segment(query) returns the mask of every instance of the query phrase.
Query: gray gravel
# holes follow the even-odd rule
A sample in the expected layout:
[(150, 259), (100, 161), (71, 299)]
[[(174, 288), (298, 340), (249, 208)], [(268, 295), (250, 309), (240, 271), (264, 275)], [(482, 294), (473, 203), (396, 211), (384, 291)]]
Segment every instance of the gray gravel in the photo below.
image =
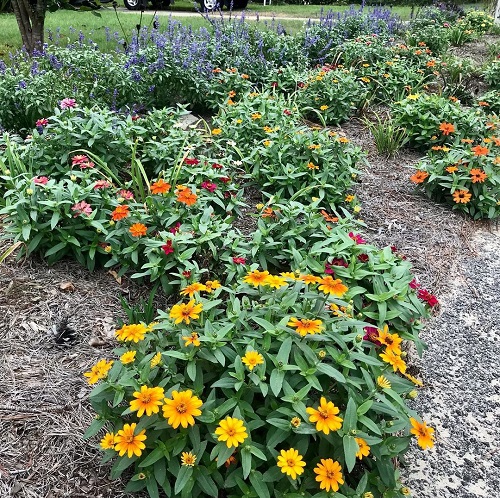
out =
[(408, 465), (402, 480), (412, 489), (414, 498), (469, 498), (498, 496), (500, 487), (500, 231), (478, 231), (471, 242), (477, 255), (458, 261), (448, 296), (440, 296), (442, 314), (430, 322), (423, 336), (429, 347), (419, 364), (426, 383), (413, 406), (431, 426), (436, 427), (436, 445), (432, 450), (422, 451), (413, 443), (407, 459)]

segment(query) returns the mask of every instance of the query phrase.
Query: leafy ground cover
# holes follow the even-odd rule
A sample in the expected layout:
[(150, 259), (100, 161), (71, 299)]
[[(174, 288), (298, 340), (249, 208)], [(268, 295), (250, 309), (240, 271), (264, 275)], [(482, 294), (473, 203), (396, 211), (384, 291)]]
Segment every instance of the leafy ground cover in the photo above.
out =
[[(439, 303), (434, 293), (449, 271), (454, 249), (463, 247), (456, 234), (472, 225), (447, 207), (437, 206), (411, 193), (411, 182), (425, 184), (430, 196), (476, 218), (498, 216), (497, 118), (461, 77), (451, 81), (445, 50), (486, 32), (489, 17), (475, 13), (460, 19), (455, 11), (432, 9), (407, 28), (390, 12), (326, 16), (294, 36), (277, 29), (261, 32), (240, 21), (194, 32), (174, 23), (142, 33), (125, 51), (122, 44), (112, 59), (84, 39), (69, 47), (50, 47), (30, 61), (20, 54), (1, 70), (2, 111), (1, 175), (3, 232), (11, 250), (37, 273), (60, 260), (40, 299), (50, 315), (40, 320), (40, 304), (22, 309), (38, 321), (24, 319), (24, 333), (9, 323), (9, 348), (25, 333), (34, 339), (40, 358), (29, 359), (42, 383), (47, 381), (42, 365), (53, 365), (62, 402), (42, 396), (23, 401), (14, 382), (6, 395), (26, 407), (8, 419), (7, 489), (63, 494), (78, 485), (105, 495), (106, 479), (92, 480), (77, 470), (76, 461), (95, 467), (97, 445), (126, 491), (143, 491), (151, 495), (247, 496), (409, 496), (398, 469), (410, 444), (426, 449), (435, 445), (434, 429), (409, 406), (422, 382), (410, 363), (425, 347), (420, 338), (422, 322)], [(35, 485), (32, 477), (45, 471), (38, 466), (24, 481), (15, 477), (26, 470), (12, 466), (14, 459), (29, 466), (20, 433), (32, 434), (36, 452), (65, 447), (68, 480), (58, 484), (58, 463)], [(33, 282), (15, 276), (5, 292), (7, 311), (31, 295)], [(494, 92), (487, 75), (496, 69), (494, 49), (482, 68), (457, 71), (467, 76), (485, 74), (484, 92)], [(34, 416), (54, 417), (59, 431), (42, 436), (30, 426)], [(385, 122), (385, 112), (399, 134), (379, 134), (375, 145), (366, 129)], [(191, 126), (185, 122), (188, 106), (206, 115)], [(74, 271), (84, 279), (62, 278), (74, 258), (82, 267)], [(377, 227), (399, 225), (399, 244)], [(415, 149), (395, 159), (381, 159), (406, 144)], [(10, 259), (6, 268), (11, 275), (30, 273)], [(23, 342), (9, 358), (26, 358), (28, 350)], [(440, 239), (422, 252), (421, 237)], [(118, 292), (129, 293), (118, 314)], [(421, 158), (417, 172), (400, 173)], [(449, 183), (442, 170), (455, 167)], [(435, 44), (435, 31), (448, 42)], [(87, 310), (100, 310), (98, 322)], [(429, 229), (419, 232), (415, 218)], [(392, 191), (385, 203), (380, 192)], [(59, 425), (69, 416), (66, 431)]]

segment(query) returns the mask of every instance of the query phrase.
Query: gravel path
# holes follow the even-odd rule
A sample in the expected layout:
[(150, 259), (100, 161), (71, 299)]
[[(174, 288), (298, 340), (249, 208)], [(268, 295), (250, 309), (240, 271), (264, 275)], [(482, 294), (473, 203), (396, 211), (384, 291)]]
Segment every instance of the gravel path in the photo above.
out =
[(432, 450), (423, 452), (414, 446), (407, 456), (408, 465), (403, 480), (412, 489), (414, 498), (469, 498), (497, 496), (500, 484), (500, 359), (500, 231), (480, 231), (475, 234), (471, 244), (476, 254), (458, 261), (450, 292), (440, 297), (442, 314), (430, 323), (422, 337), (430, 347), (424, 354), (420, 367), (427, 386), (422, 389), (414, 407), (430, 425), (436, 428), (437, 443)]

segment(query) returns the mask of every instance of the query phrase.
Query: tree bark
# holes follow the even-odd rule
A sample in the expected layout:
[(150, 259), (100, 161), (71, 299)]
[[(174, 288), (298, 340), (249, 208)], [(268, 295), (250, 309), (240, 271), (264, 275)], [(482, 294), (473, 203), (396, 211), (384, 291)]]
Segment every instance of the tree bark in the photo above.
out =
[(32, 55), (35, 50), (42, 50), (44, 41), (44, 24), (47, 7), (47, 0), (12, 0), (12, 5), (21, 35), (23, 45), (28, 53)]

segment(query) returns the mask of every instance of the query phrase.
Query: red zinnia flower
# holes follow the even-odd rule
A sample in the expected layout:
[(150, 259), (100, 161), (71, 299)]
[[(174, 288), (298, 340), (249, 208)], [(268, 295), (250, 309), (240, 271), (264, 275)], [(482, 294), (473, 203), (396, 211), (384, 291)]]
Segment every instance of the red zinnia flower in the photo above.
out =
[(187, 158), (184, 160), (184, 164), (189, 165), (195, 165), (199, 164), (200, 161), (194, 158)]
[(205, 181), (201, 183), (201, 188), (205, 189), (212, 193), (217, 189), (217, 185), (214, 183), (209, 181)]
[(174, 252), (174, 250), (172, 246), (172, 241), (170, 240), (168, 240), (165, 245), (161, 246), (162, 249), (166, 255), (167, 255)]
[(223, 167), (222, 165), (217, 163), (213, 163), (212, 166), (212, 168), (218, 170), (218, 169), (222, 169)]
[(422, 300), (426, 302), (429, 306), (433, 307), (439, 304), (437, 298), (428, 291), (425, 289), (419, 289), (417, 293), (417, 297)]
[(233, 262), (236, 264), (245, 264), (246, 262), (246, 258), (244, 257), (233, 257)]
[(47, 120), (49, 119), (43, 118), (36, 120), (36, 126), (43, 126), (41, 127), (48, 125), (49, 121)]

